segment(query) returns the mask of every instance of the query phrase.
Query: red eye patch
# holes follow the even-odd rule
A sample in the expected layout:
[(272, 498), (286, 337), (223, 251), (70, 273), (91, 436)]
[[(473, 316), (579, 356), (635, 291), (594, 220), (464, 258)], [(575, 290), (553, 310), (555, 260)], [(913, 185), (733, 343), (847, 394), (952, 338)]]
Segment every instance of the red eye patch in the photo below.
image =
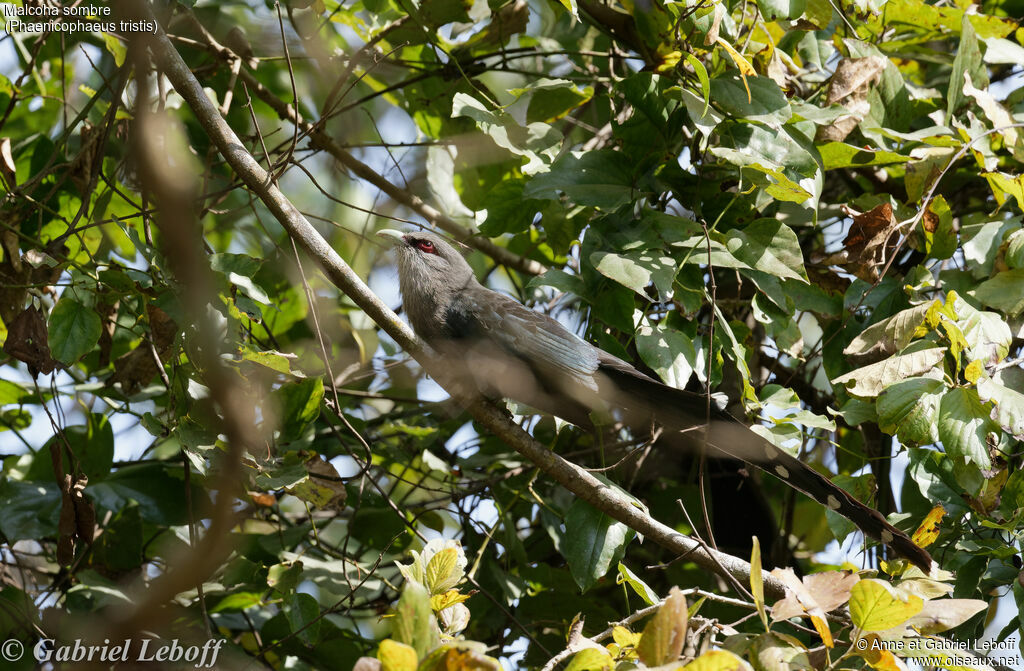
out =
[(413, 243), (415, 247), (424, 252), (432, 254), (436, 254), (436, 250), (435, 246), (431, 241), (427, 240), (415, 240)]

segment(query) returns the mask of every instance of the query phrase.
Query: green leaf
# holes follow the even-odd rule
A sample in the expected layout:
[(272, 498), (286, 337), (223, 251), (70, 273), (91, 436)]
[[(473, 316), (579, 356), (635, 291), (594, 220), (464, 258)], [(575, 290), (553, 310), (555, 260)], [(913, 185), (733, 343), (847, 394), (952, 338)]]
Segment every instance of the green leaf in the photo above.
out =
[(996, 408), (993, 419), (1005, 431), (1019, 440), (1024, 440), (1024, 393), (1005, 386), (990, 378), (985, 377), (976, 384), (980, 401), (993, 403)]
[[(88, 413), (85, 425), (78, 424), (65, 427), (63, 434), (51, 437), (35, 455), (24, 479), (39, 481), (46, 481), (54, 479), (50, 448), (54, 444), (61, 448), (68, 445), (75, 456), (82, 471), (89, 479), (90, 483), (95, 484), (110, 474), (114, 452), (114, 438), (112, 428), (107, 416), (96, 413)], [(63, 466), (65, 473), (73, 473), (73, 466), (64, 455)]]
[(741, 77), (731, 74), (711, 79), (711, 97), (729, 115), (751, 121), (757, 121), (775, 127), (789, 120), (792, 115), (788, 99), (776, 83), (767, 77), (746, 77), (746, 82), (750, 89), (750, 98), (748, 102), (747, 90)]
[(877, 411), (880, 428), (887, 433), (897, 435), (902, 443), (914, 445), (932, 444), (939, 440), (936, 424), (941, 399), (947, 387), (941, 379), (916, 377), (895, 383), (884, 390), (877, 400)]
[(752, 549), (750, 563), (750, 575), (749, 579), (750, 587), (750, 591), (763, 627), (767, 630), (769, 625), (765, 608), (761, 555), (760, 545), (757, 536), (752, 536)]
[(102, 36), (105, 48), (113, 56), (116, 67), (121, 67), (125, 61), (127, 53), (127, 47), (119, 38), (109, 33), (103, 32)]
[(947, 30), (955, 34), (963, 30), (966, 22), (982, 37), (1004, 37), (1014, 31), (1016, 24), (1010, 19), (1003, 17), (979, 14), (967, 14), (962, 8), (951, 6), (937, 6), (929, 4), (923, 0), (889, 0), (884, 6), (884, 10), (874, 14), (870, 22), (873, 31), (880, 23), (883, 16), (886, 22), (911, 26), (934, 26), (934, 29)]
[(570, 200), (580, 205), (596, 207), (605, 210), (614, 210), (632, 201), (636, 194), (633, 177), (621, 155), (611, 150), (567, 153), (554, 163), (550, 171), (536, 176), (528, 182), (522, 194), (527, 198), (544, 199), (556, 199), (561, 192)]
[(633, 252), (623, 255), (605, 252), (595, 252), (589, 259), (597, 271), (646, 298), (646, 287), (653, 282), (658, 292), (658, 301), (670, 300), (673, 292), (672, 285), (677, 268), (676, 262), (670, 257), (660, 254), (655, 250), (649, 251)]
[(481, 233), (490, 237), (495, 237), (505, 233), (520, 233), (529, 229), (543, 201), (524, 198), (524, 183), (522, 179), (508, 179), (502, 181), (487, 193), (483, 204), (488, 213), (486, 219), (480, 228)]
[(624, 554), (626, 546), (633, 537), (633, 532), (625, 525), (614, 520), (585, 501), (577, 499), (568, 510), (565, 519), (566, 530), (562, 542), (561, 553), (566, 559), (573, 577), (581, 590), (585, 592), (595, 585)]
[(997, 363), (1007, 356), (1012, 342), (1012, 334), (1008, 324), (996, 313), (985, 311), (979, 311), (962, 298), (958, 296), (954, 304), (954, 310), (958, 318), (956, 324), (960, 329), (968, 345), (968, 356), (971, 361), (979, 360), (987, 364)]
[[(814, 668), (802, 643), (785, 634), (773, 633), (765, 633), (755, 638), (751, 648), (755, 655), (754, 661), (761, 663), (757, 668), (782, 670), (787, 669), (799, 669)], [(830, 11), (832, 6), (828, 5)]]
[(1006, 239), (1006, 247), (1004, 255), (1004, 259), (1009, 268), (1014, 269), (1019, 269), (1024, 268), (1024, 229), (1018, 229), (1010, 234)]
[(923, 497), (928, 501), (941, 501), (949, 514), (961, 513), (968, 509), (961, 496), (962, 489), (957, 482), (954, 470), (954, 460), (945, 453), (928, 449), (911, 449), (909, 453), (910, 463), (908, 474)]
[(680, 668), (686, 671), (753, 671), (753, 667), (742, 658), (734, 653), (727, 650), (710, 650), (703, 653), (691, 662)]
[(951, 123), (960, 107), (966, 99), (963, 89), (965, 81), (965, 75), (969, 75), (977, 88), (984, 89), (988, 87), (988, 77), (983, 63), (977, 34), (969, 16), (965, 13), (962, 18), (960, 41), (949, 78), (949, 86), (946, 97), (947, 101), (946, 114), (947, 123)]
[(974, 293), (975, 297), (986, 305), (1002, 311), (1010, 317), (1014, 317), (1024, 312), (1024, 268), (1003, 271), (978, 286)]
[(307, 645), (312, 646), (318, 642), (321, 621), (319, 606), (315, 598), (308, 594), (300, 592), (294, 592), (288, 600), (286, 611), (292, 633), (297, 634), (299, 639)]
[(286, 383), (273, 393), (280, 407), (280, 417), (282, 440), (289, 441), (298, 438), (305, 430), (308, 425), (319, 417), (324, 393), (323, 382), (320, 377), (306, 379), (296, 383)]
[(826, 171), (854, 167), (896, 165), (906, 164), (909, 160), (907, 156), (889, 151), (862, 148), (841, 142), (829, 142), (818, 147)]
[(561, 145), (562, 135), (547, 124), (536, 122), (523, 126), (517, 123), (511, 115), (502, 110), (490, 111), (484, 104), (461, 92), (456, 93), (452, 101), (452, 118), (466, 116), (474, 120), (479, 128), (492, 139), (494, 143), (515, 155), (525, 158), (528, 162), (520, 168), (524, 174), (531, 175), (546, 171), (554, 160)]
[(210, 613), (231, 612), (240, 612), (253, 607), (259, 606), (262, 602), (261, 594), (256, 592), (236, 592), (229, 595), (222, 599), (214, 606), (210, 609)]
[(25, 482), (4, 478), (0, 482), (0, 509), (4, 510), (0, 518), (0, 530), (7, 541), (12, 544), (19, 540), (35, 540), (56, 535), (62, 495), (53, 482)]
[[(116, 512), (133, 501), (138, 503), (141, 516), (145, 522), (160, 525), (179, 525), (187, 523), (189, 518), (185, 507), (184, 485), (180, 466), (174, 466), (157, 463), (147, 463), (120, 467), (103, 480), (94, 484), (90, 482), (87, 492), (97, 505)], [(191, 494), (192, 504), (195, 510), (204, 510), (209, 504), (209, 496), (193, 479)]]
[(31, 395), (28, 390), (16, 383), (11, 381), (0, 379), (0, 407), (11, 404), (20, 404), (30, 401)]
[(774, 21), (778, 19), (787, 19), (796, 18), (805, 12), (806, 0), (758, 0), (758, 5), (764, 17), (769, 21)]
[(549, 269), (544, 273), (531, 279), (527, 286), (528, 290), (541, 286), (549, 286), (561, 292), (574, 294), (578, 296), (585, 292), (585, 285), (583, 279), (577, 275), (573, 275), (559, 269)]
[(644, 362), (654, 370), (668, 386), (684, 389), (695, 368), (701, 365), (696, 361), (697, 355), (696, 350), (691, 339), (683, 333), (667, 326), (662, 321), (653, 326), (642, 325), (636, 335), (637, 350)]
[(530, 88), (533, 92), (530, 98), (526, 117), (528, 122), (542, 122), (549, 123), (562, 118), (574, 109), (584, 104), (593, 98), (594, 91), (593, 87), (579, 88), (571, 82), (567, 80), (540, 79), (532, 84)]
[(577, 0), (557, 0), (565, 9), (569, 11), (576, 21), (580, 21), (577, 5)]
[(454, 587), (464, 577), (464, 572), (460, 564), (460, 550), (455, 547), (445, 547), (436, 552), (430, 559), (425, 568), (425, 585), (432, 594), (443, 594)]
[[(758, 163), (750, 163), (743, 166), (743, 174), (746, 179), (776, 200), (802, 204), (814, 195), (798, 183), (794, 181), (781, 170), (765, 166)], [(736, 152), (731, 156), (743, 156), (743, 152)], [(725, 153), (713, 150), (715, 154)]]
[(279, 594), (285, 596), (292, 594), (299, 582), (302, 578), (304, 565), (302, 561), (290, 561), (273, 565), (269, 567), (266, 581), (268, 586), (275, 590)]
[(711, 87), (708, 73), (702, 62), (691, 53), (685, 51), (684, 56), (685, 61), (694, 69), (701, 86), (701, 92), (704, 102), (704, 108), (700, 116), (702, 117), (707, 113), (710, 101)]
[(730, 253), (750, 267), (781, 278), (807, 282), (806, 273), (803, 264), (803, 256), (796, 233), (782, 222), (772, 219), (758, 219), (743, 229), (730, 230), (725, 237), (724, 242)]
[(417, 582), (407, 580), (402, 588), (402, 592), (392, 623), (392, 637), (397, 641), (413, 647), (416, 651), (417, 658), (422, 658), (438, 644), (437, 627), (430, 606), (430, 598), (425, 588)]
[(300, 463), (294, 463), (286, 460), (284, 464), (278, 467), (269, 468), (264, 472), (259, 474), (255, 480), (255, 484), (263, 490), (274, 490), (292, 487), (308, 479), (308, 473), (304, 465)]
[(923, 600), (919, 597), (908, 594), (897, 594), (891, 586), (881, 580), (873, 579), (862, 579), (852, 587), (849, 604), (850, 614), (854, 625), (864, 632), (881, 631), (892, 628), (903, 623), (921, 611), (923, 607)]
[(1006, 201), (1006, 196), (1013, 196), (1020, 208), (1024, 210), (1024, 175), (1013, 175), (1002, 172), (985, 172), (981, 175), (988, 180), (994, 197), (1001, 207)]
[(53, 357), (67, 365), (71, 365), (94, 348), (102, 332), (102, 322), (99, 316), (94, 310), (67, 296), (62, 296), (51, 312), (48, 325), (50, 349)]
[(938, 436), (949, 455), (968, 463), (972, 462), (982, 469), (989, 469), (991, 465), (988, 446), (988, 433), (997, 432), (999, 427), (989, 418), (989, 410), (981, 400), (975, 388), (955, 388), (945, 393), (941, 399), (938, 422)]
[[(936, 195), (928, 204), (927, 216), (919, 224), (919, 228), (923, 233), (925, 240), (925, 251), (933, 259), (949, 259), (959, 247), (956, 232), (953, 226), (953, 216), (948, 204), (942, 195)], [(937, 217), (938, 221), (934, 223), (934, 228), (926, 228), (924, 224), (926, 218), (931, 220), (931, 216)]]
[(635, 574), (623, 563), (619, 561), (618, 566), (619, 573), (616, 580), (617, 584), (625, 583), (632, 587), (635, 593), (641, 597), (648, 605), (653, 605), (659, 601), (658, 595), (641, 579)]

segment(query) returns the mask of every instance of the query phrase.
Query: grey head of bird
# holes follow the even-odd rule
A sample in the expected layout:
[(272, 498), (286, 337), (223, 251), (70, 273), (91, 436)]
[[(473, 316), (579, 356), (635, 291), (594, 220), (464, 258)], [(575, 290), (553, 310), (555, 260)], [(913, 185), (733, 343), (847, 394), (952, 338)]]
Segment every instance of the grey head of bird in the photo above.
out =
[(452, 308), (457, 303), (456, 298), (465, 290), (480, 287), (471, 267), (459, 252), (439, 235), (425, 231), (405, 232), (389, 229), (381, 229), (377, 235), (388, 240), (397, 251), (399, 281), (404, 307), (414, 328), (420, 336), (429, 340), (449, 334), (443, 332), (451, 328)]
[(381, 229), (377, 235), (388, 240), (398, 251), (399, 277), (425, 285), (430, 285), (436, 283), (463, 286), (469, 278), (475, 278), (472, 269), (460, 253), (440, 236), (429, 232), (403, 232), (391, 229)]

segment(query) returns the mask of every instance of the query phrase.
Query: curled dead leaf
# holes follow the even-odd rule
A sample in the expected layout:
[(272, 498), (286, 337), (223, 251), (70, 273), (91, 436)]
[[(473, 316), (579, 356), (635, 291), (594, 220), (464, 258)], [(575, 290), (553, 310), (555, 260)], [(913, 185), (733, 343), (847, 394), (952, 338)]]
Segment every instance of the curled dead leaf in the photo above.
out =
[(8, 323), (8, 334), (2, 350), (27, 365), (34, 378), (39, 374), (50, 374), (60, 363), (53, 359), (49, 348), (47, 327), (45, 318), (38, 308), (32, 306), (22, 311)]

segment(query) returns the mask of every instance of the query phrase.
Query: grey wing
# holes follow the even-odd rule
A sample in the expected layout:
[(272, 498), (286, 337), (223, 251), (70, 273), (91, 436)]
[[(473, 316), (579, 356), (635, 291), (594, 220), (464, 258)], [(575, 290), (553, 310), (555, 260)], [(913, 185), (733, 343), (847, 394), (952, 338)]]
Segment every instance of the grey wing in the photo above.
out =
[(528, 309), (510, 297), (488, 290), (486, 296), (464, 293), (461, 299), (469, 303), (467, 312), (476, 315), (481, 335), (498, 344), (507, 352), (526, 361), (531, 366), (542, 366), (568, 376), (589, 389), (596, 390), (597, 383), (594, 377), (599, 365), (598, 350), (565, 328), (551, 317)]

